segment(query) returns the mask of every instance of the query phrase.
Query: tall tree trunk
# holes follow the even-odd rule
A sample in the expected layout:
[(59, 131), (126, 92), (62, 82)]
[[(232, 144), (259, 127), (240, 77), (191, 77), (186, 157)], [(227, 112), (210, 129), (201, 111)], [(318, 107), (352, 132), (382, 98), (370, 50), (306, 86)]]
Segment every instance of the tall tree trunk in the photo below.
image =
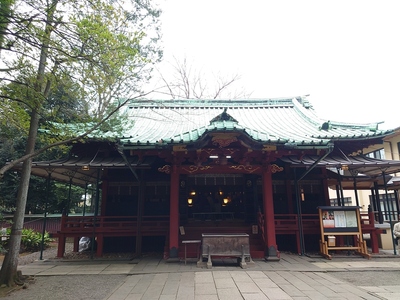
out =
[[(18, 260), (21, 242), (21, 237), (23, 225), (28, 191), (31, 172), (32, 158), (30, 158), (23, 162), (20, 184), (16, 201), (16, 206), (17, 208), (14, 214), (13, 223), (10, 236), (8, 253), (6, 253), (0, 273), (0, 283), (2, 284), (13, 285), (16, 280), (18, 280), (17, 275)], [(35, 144), (38, 130), (39, 118), (37, 111), (32, 112), (29, 135), (26, 147), (26, 154), (32, 153), (35, 149)]]

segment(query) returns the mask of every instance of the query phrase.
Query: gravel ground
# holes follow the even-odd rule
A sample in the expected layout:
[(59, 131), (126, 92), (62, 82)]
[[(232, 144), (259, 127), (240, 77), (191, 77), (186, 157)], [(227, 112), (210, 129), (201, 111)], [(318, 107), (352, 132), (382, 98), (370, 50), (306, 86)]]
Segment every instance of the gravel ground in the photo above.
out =
[[(4, 299), (17, 300), (72, 300), (101, 300), (107, 298), (125, 279), (127, 275), (70, 275), (66, 276), (36, 276), (34, 282), (28, 284), (27, 289), (20, 289), (12, 292)], [(66, 254), (64, 259), (87, 259), (90, 253), (72, 253), (72, 243), (66, 243)], [(40, 251), (26, 255), (19, 256), (19, 265), (25, 265), (40, 259)], [(43, 259), (56, 259), (57, 249), (57, 245), (43, 251)]]
[(4, 299), (17, 300), (72, 300), (102, 300), (106, 298), (122, 283), (126, 277), (126, 275), (69, 275), (67, 276), (39, 276), (35, 278), (35, 282), (29, 285), (27, 289), (23, 289), (13, 292)]
[[(80, 252), (73, 252), (73, 243), (66, 243), (66, 251), (62, 260), (68, 260), (91, 259), (91, 252), (89, 251), (78, 253)], [(37, 252), (26, 255), (23, 255), (19, 257), (18, 265), (23, 265), (28, 264), (40, 259), (40, 252)], [(132, 253), (104, 253), (100, 260), (103, 260), (108, 258), (117, 259), (124, 259), (128, 260), (132, 258)], [(56, 257), (57, 253), (57, 245), (53, 245), (52, 247), (47, 249), (43, 251), (43, 259), (60, 260)], [(92, 259), (97, 260), (97, 258), (95, 257)]]
[[(25, 265), (33, 262), (40, 259), (40, 252), (33, 252), (35, 253), (21, 255), (18, 260), (18, 265)], [(44, 250), (43, 253), (42, 258), (44, 259), (48, 259), (56, 257), (57, 253), (57, 246), (53, 246), (49, 248)], [(71, 245), (67, 246), (69, 247), (69, 248), (73, 246)]]

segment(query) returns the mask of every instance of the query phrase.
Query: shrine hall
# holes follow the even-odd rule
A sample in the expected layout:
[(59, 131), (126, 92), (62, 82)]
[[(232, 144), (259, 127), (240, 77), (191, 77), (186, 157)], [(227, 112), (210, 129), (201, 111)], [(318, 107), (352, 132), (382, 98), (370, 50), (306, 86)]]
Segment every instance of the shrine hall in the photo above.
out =
[[(196, 256), (196, 245), (189, 245), (187, 250), (182, 242), (200, 240), (203, 233), (245, 233), (249, 235), (251, 257), (279, 261), (281, 251), (300, 253), (318, 251), (321, 237), (318, 207), (330, 205), (329, 186), (354, 185), (354, 189), (362, 188), (361, 181), (379, 182), (383, 176), (400, 171), (400, 161), (374, 159), (364, 155), (363, 148), (382, 143), (382, 139), (393, 131), (379, 129), (377, 124), (358, 124), (338, 122), (320, 119), (306, 96), (296, 97), (267, 99), (207, 100), (137, 100), (129, 103), (128, 117), (123, 134), (92, 135), (83, 143), (72, 143), (69, 156), (58, 161), (33, 162), (32, 174), (84, 187), (89, 184), (96, 187), (96, 209), (94, 215), (63, 215), (58, 236), (58, 257), (64, 256), (66, 239), (74, 238), (76, 251), (79, 238), (83, 236), (93, 237), (97, 242), (96, 256), (113, 251), (127, 251), (140, 255), (149, 250), (162, 252), (165, 259), (174, 260), (187, 255)], [(377, 220), (374, 214), (378, 199), (371, 204), (371, 212), (361, 212), (363, 234), (370, 234), (371, 251), (378, 251), (378, 236), (382, 232), (373, 225)], [(343, 170), (355, 174), (350, 180), (343, 177)]]

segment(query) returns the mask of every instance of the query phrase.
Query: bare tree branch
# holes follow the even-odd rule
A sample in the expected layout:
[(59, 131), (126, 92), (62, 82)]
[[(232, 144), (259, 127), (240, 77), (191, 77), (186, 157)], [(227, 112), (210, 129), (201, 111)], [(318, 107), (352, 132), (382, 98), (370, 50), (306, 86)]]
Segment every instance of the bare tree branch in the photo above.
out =
[(243, 91), (238, 93), (233, 89), (233, 85), (239, 82), (241, 78), (238, 74), (226, 78), (219, 75), (213, 75), (211, 76), (201, 71), (195, 70), (191, 64), (189, 64), (186, 58), (180, 60), (174, 57), (174, 62), (170, 64), (172, 71), (171, 80), (159, 70), (158, 70), (161, 81), (166, 85), (159, 88), (157, 93), (164, 95), (168, 95), (173, 99), (219, 99), (229, 94), (229, 98), (235, 98), (248, 96), (249, 94)]
[(222, 92), (235, 82), (239, 80), (241, 78), (237, 75), (236, 74), (233, 78), (227, 81), (219, 81), (219, 85), (218, 85), (217, 89), (213, 98), (214, 99), (218, 98)]

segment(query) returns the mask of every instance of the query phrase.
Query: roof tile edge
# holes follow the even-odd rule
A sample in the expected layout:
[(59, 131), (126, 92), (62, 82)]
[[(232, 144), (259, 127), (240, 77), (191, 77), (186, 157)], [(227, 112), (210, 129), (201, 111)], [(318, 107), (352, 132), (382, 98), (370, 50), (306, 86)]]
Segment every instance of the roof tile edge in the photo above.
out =
[[(268, 107), (287, 106), (293, 106), (295, 99), (297, 102), (299, 97), (286, 97), (282, 98), (271, 98), (249, 99), (196, 99), (174, 100), (157, 100), (139, 99), (129, 102), (129, 108), (140, 107), (168, 108), (187, 107), (211, 107), (215, 108), (222, 107), (220, 108), (231, 107), (263, 107), (270, 106)], [(305, 108), (309, 108), (308, 102), (303, 102), (305, 103), (301, 103)]]

